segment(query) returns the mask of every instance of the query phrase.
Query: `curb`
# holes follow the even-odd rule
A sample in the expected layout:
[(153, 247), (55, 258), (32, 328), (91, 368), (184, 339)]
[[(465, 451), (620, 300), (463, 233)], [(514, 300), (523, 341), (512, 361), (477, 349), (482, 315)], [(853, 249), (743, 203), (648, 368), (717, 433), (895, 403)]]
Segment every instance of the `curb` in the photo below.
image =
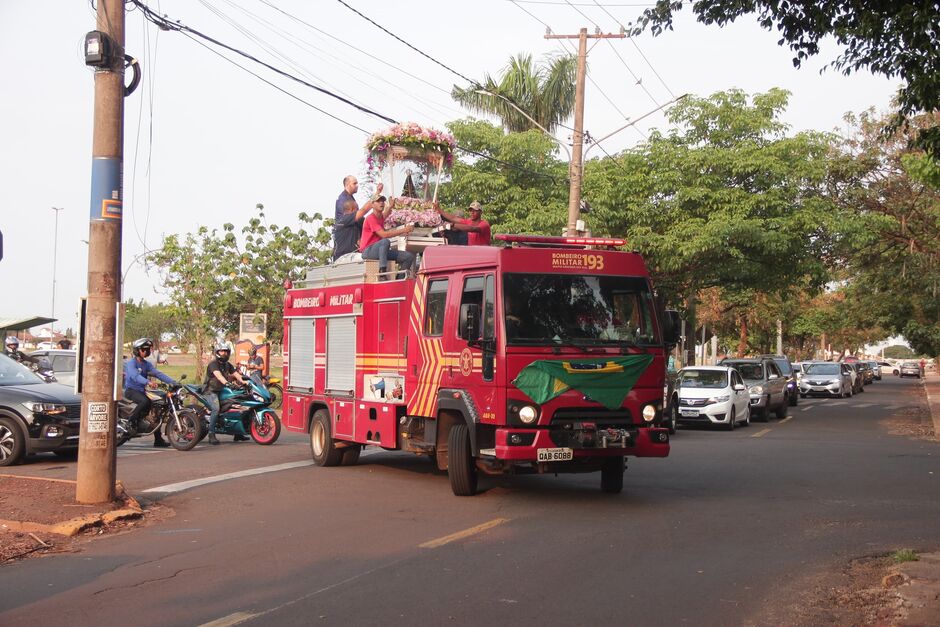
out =
[(918, 560), (901, 564), (896, 568), (897, 578), (890, 582), (883, 582), (883, 587), (895, 589), (902, 602), (905, 615), (897, 625), (914, 627), (928, 625), (936, 625), (940, 619), (940, 610), (936, 601), (940, 595), (940, 553), (926, 553), (918, 555)]
[[(940, 392), (931, 393), (930, 387), (940, 388), (940, 382), (935, 381), (939, 376), (935, 373), (927, 373), (921, 381), (925, 394), (927, 400), (928, 410), (930, 412), (934, 430), (934, 440), (940, 441)], [(931, 380), (931, 384), (928, 384), (928, 380)]]
[[(33, 532), (51, 533), (71, 537), (90, 527), (102, 524), (109, 524), (119, 520), (129, 520), (143, 517), (144, 512), (138, 501), (126, 492), (124, 485), (118, 480), (115, 484), (115, 498), (123, 501), (124, 505), (121, 509), (113, 510), (104, 513), (90, 514), (70, 519), (63, 522), (52, 524), (46, 524), (29, 521), (19, 521), (0, 519), (0, 528), (13, 531), (26, 533)], [(76, 484), (76, 481), (37, 477), (13, 475), (0, 475), (0, 476), (41, 481), (47, 481)]]

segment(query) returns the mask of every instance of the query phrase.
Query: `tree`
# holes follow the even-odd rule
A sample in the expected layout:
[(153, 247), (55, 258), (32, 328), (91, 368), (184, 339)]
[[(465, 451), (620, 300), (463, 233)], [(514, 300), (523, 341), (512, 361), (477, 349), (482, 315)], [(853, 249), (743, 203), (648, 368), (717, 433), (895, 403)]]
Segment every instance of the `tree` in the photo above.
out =
[[(221, 232), (201, 226), (195, 234), (172, 235), (165, 238), (162, 248), (148, 257), (164, 274), (164, 283), (171, 301), (171, 309), (181, 340), (195, 344), (196, 350), (195, 362), (198, 370), (203, 368), (202, 358), (216, 338), (234, 336), (238, 329), (239, 313), (268, 313), (268, 339), (277, 342), (282, 337), (283, 281), (301, 279), (307, 267), (324, 262), (329, 255), (329, 231), (321, 224), (313, 235), (302, 228), (298, 230), (267, 223), (262, 204), (256, 207), (258, 214), (241, 231), (243, 242), (235, 234), (235, 226), (229, 223), (223, 225)], [(300, 213), (299, 220), (303, 224), (322, 223), (322, 216)]]
[[(787, 44), (794, 53), (793, 64), (798, 68), (807, 59), (819, 53), (819, 41), (833, 36), (843, 52), (830, 65), (846, 74), (863, 69), (892, 78), (899, 77), (905, 82), (898, 94), (899, 112), (888, 128), (896, 130), (917, 113), (936, 111), (940, 96), (940, 56), (936, 53), (940, 45), (940, 5), (936, 2), (848, 0), (801, 0), (786, 2), (771, 0), (691, 0), (692, 8), (699, 22), (722, 26), (744, 15), (757, 14), (760, 25), (769, 30), (776, 29), (780, 35), (779, 45)], [(655, 6), (644, 11), (633, 34), (639, 34), (648, 27), (655, 36), (672, 27), (673, 14), (682, 9), (683, 1), (657, 0)], [(920, 128), (917, 140), (920, 146), (936, 157), (940, 157), (940, 125)]]
[(171, 309), (165, 305), (158, 304), (154, 305), (148, 303), (143, 299), (136, 303), (131, 298), (126, 304), (124, 326), (124, 342), (131, 342), (138, 338), (147, 337), (158, 343), (164, 334), (173, 330), (174, 323)]
[(547, 63), (535, 67), (530, 54), (519, 54), (512, 58), (498, 81), (486, 74), (482, 85), (472, 85), (467, 88), (453, 87), (452, 96), (457, 102), (477, 112), (495, 115), (501, 119), (507, 132), (522, 132), (536, 127), (513, 107), (506, 99), (510, 101), (550, 132), (571, 115), (575, 101), (575, 76), (577, 60), (573, 55), (559, 55), (547, 57)]

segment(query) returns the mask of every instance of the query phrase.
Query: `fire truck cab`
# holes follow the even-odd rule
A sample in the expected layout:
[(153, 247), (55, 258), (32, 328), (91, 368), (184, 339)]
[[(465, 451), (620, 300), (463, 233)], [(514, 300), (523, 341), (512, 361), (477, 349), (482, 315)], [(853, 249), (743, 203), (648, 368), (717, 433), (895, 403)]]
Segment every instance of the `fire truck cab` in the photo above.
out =
[(284, 424), (289, 430), (310, 433), (312, 457), (319, 466), (355, 465), (364, 445), (428, 455), (447, 473), (456, 496), (477, 493), (479, 474), (601, 472), (601, 489), (612, 493), (622, 490), (625, 456), (664, 457), (669, 453), (669, 431), (661, 426), (666, 357), (678, 338), (673, 318), (659, 307), (641, 254), (617, 250), (624, 240), (600, 238), (558, 238), (502, 235), (503, 246), (427, 246), (415, 278), (378, 277), (373, 261), (311, 268), (305, 280), (287, 285), (284, 303)]

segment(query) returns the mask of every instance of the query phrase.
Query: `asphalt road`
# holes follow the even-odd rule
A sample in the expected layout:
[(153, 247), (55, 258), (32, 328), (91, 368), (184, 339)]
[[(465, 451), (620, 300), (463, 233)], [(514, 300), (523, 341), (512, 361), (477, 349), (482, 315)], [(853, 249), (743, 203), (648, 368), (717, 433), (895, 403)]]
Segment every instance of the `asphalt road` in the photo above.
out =
[[(926, 406), (919, 381), (886, 378), (850, 400), (802, 400), (789, 419), (727, 432), (683, 428), (675, 438), (670, 459), (630, 461), (622, 495), (601, 494), (598, 475), (527, 476), (483, 481), (484, 493), (472, 498), (452, 497), (446, 476), (434, 472), (427, 459), (380, 451), (366, 453), (358, 466), (325, 469), (310, 466), (305, 438), (285, 433), (272, 448), (248, 444), (202, 445), (190, 453), (152, 450), (134, 443), (119, 455), (119, 476), (133, 492), (159, 488), (146, 494), (175, 510), (173, 518), (135, 531), (86, 544), (80, 553), (30, 560), (0, 568), (0, 625), (232, 625), (541, 624), (719, 625), (781, 622), (767, 614), (774, 601), (798, 588), (807, 574), (837, 571), (849, 559), (908, 547), (926, 550), (940, 546), (940, 444), (891, 434), (884, 424), (892, 415), (915, 415)], [(74, 464), (38, 458), (14, 472), (53, 477), (74, 477)], [(187, 487), (181, 481), (294, 463), (296, 467)]]

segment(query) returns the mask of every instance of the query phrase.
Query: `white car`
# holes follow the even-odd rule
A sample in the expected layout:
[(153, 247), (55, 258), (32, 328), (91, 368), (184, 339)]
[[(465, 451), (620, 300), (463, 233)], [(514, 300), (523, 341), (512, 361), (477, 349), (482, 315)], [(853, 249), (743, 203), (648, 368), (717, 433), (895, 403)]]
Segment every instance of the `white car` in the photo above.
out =
[(750, 424), (750, 394), (739, 373), (734, 368), (718, 366), (687, 367), (679, 371), (677, 378), (679, 402), (678, 423), (683, 424), (720, 424), (730, 431), (739, 423), (746, 426)]
[(40, 350), (32, 352), (31, 356), (41, 359), (46, 366), (52, 370), (57, 381), (65, 385), (74, 386), (76, 374), (76, 357), (77, 353), (75, 350), (54, 349), (50, 350)]

